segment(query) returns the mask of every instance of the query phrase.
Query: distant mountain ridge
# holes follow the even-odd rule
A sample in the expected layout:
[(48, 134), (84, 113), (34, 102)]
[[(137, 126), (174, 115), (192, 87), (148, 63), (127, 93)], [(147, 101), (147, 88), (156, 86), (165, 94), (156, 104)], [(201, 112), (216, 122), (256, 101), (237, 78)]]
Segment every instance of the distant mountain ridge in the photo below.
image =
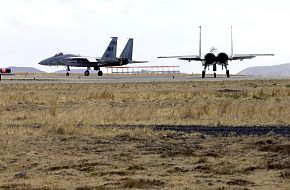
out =
[(243, 70), (238, 73), (238, 75), (263, 75), (280, 76), (290, 76), (290, 63), (288, 63), (284, 64), (271, 66), (264, 66), (250, 67)]
[(45, 73), (45, 72), (35, 68), (31, 67), (9, 67), (7, 68), (11, 69), (12, 73)]

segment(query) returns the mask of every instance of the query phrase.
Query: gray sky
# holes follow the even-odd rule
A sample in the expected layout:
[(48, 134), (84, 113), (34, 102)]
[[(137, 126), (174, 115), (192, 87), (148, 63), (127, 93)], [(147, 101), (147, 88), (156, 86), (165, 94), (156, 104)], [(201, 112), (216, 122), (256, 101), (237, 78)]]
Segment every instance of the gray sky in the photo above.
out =
[(184, 0), (48, 0), (0, 0), (0, 49), (1, 67), (12, 66), (30, 66), (49, 71), (55, 71), (63, 68), (41, 66), (37, 64), (41, 60), (51, 56), (60, 51), (98, 57), (102, 55), (110, 40), (110, 36), (119, 36), (118, 54), (120, 54), (128, 38), (132, 36), (135, 40), (134, 45), (134, 60), (150, 60), (149, 65), (180, 65), (183, 72), (193, 73), (200, 73), (202, 69), (201, 62), (185, 62), (174, 59), (159, 60), (155, 57), (162, 55), (193, 55), (198, 53), (198, 45), (199, 25), (203, 26), (203, 52), (208, 52), (213, 45), (222, 51), (230, 52), (230, 25), (234, 26), (234, 53), (275, 53), (276, 57), (258, 58), (241, 62), (237, 61), (230, 63), (230, 71), (235, 73), (249, 66), (274, 65), (290, 62), (289, 46), (290, 42), (290, 25), (288, 20), (290, 16), (290, 0), (284, 0)]

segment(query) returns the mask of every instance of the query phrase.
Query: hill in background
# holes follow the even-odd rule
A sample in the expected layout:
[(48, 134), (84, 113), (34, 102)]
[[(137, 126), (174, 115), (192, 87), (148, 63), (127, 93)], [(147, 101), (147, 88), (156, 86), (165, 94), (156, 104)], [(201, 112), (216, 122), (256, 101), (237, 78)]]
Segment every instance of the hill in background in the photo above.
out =
[[(288, 63), (286, 64), (277, 65), (271, 66), (264, 66), (250, 67), (243, 70), (236, 74), (241, 75), (263, 75), (268, 76), (266, 75), (279, 76), (290, 76), (290, 63)], [(12, 73), (47, 73), (43, 71), (32, 67), (7, 67), (10, 68), (12, 71)], [(82, 74), (87, 69), (73, 69), (69, 72), (72, 73), (77, 73)], [(55, 71), (54, 73), (66, 73), (66, 70)], [(97, 72), (93, 70), (89, 71), (92, 73), (96, 73)]]
[(266, 66), (250, 67), (243, 70), (238, 73), (238, 75), (264, 75), (281, 76), (290, 76), (290, 63), (286, 63), (288, 64), (284, 64), (272, 66)]
[(35, 68), (31, 67), (7, 67), (11, 69), (12, 73), (45, 73), (45, 72)]

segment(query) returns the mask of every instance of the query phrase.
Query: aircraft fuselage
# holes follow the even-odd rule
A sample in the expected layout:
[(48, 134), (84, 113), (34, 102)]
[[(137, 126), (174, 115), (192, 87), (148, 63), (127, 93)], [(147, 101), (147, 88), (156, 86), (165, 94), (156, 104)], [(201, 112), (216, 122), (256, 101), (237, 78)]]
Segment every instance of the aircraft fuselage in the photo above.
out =
[(228, 65), (228, 60), (229, 62), (230, 58), (227, 53), (221, 52), (217, 49), (216, 48), (212, 48), (210, 52), (204, 55), (203, 64), (203, 66), (208, 66), (217, 64), (218, 65)]

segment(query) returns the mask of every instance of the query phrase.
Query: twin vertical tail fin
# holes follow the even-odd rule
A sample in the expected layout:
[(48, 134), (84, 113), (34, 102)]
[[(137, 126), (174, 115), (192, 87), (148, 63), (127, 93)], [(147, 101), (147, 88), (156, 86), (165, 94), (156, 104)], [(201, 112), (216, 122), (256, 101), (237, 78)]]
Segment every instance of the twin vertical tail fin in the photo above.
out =
[(203, 27), (199, 26), (200, 30), (200, 35), (199, 39), (200, 37), (199, 42), (199, 58), (201, 58), (201, 54), (202, 48), (201, 50), (202, 46), (201, 48), (202, 44), (202, 40), (201, 37), (202, 39), (201, 32), (202, 32), (201, 29)]
[(123, 51), (120, 56), (120, 58), (126, 59), (130, 61), (132, 61), (133, 53), (133, 39), (131, 38), (130, 37)]
[(109, 45), (104, 53), (102, 57), (102, 60), (115, 60), (117, 55), (116, 56), (117, 52), (117, 42), (118, 38), (116, 37), (112, 37), (112, 39)]
[(234, 45), (233, 32), (233, 26), (231, 26), (231, 60), (234, 56)]
[(233, 30), (231, 25), (231, 57), (232, 59), (234, 55), (233, 52), (234, 54), (233, 50), (234, 51), (233, 47), (234, 49), (233, 44)]
[[(201, 28), (203, 27), (199, 26), (200, 30), (199, 43), (199, 56), (201, 59), (202, 44), (202, 30)], [(232, 59), (234, 55), (234, 51), (233, 36), (233, 28), (231, 25), (231, 57)]]

